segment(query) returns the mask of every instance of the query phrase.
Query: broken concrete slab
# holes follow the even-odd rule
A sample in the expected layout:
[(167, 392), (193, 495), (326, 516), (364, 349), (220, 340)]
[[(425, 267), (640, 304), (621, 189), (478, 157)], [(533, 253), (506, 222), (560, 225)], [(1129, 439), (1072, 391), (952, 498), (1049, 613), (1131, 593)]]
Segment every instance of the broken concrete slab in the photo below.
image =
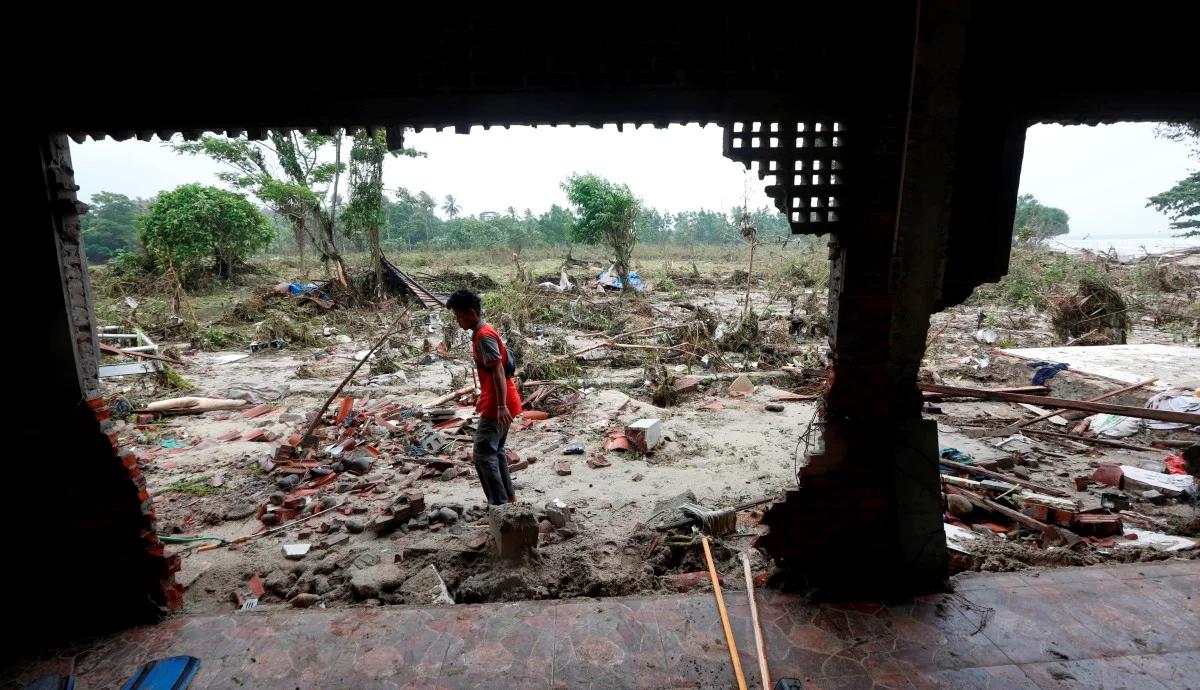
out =
[(195, 558), (186, 558), (181, 560), (180, 570), (176, 573), (175, 578), (176, 584), (182, 586), (185, 590), (191, 587), (213, 564), (208, 561), (199, 560)]
[(1196, 495), (1197, 491), (1197, 483), (1195, 478), (1189, 475), (1177, 475), (1154, 472), (1130, 465), (1121, 465), (1120, 469), (1123, 474), (1123, 488), (1133, 491), (1140, 492), (1155, 490), (1166, 496), (1177, 497), (1186, 494)]
[(1070, 364), (1069, 374), (1077, 372), (1095, 375), (1128, 384), (1153, 378), (1158, 380), (1147, 386), (1148, 390), (1160, 391), (1182, 385), (1196, 383), (1196, 372), (1200, 372), (1200, 348), (1172, 345), (1148, 344), (1127, 344), (1081, 347), (1059, 347), (1004, 349), (998, 351), (1013, 357), (1033, 361), (1065, 362)]

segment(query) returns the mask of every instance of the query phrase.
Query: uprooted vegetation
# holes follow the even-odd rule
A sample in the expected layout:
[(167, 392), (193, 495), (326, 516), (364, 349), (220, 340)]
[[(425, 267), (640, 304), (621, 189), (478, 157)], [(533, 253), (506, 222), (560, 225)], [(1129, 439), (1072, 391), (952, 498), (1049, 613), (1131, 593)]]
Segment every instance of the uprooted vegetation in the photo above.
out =
[(1048, 313), (1056, 344), (1105, 344), (1124, 343), (1133, 324), (1144, 320), (1155, 327), (1200, 338), (1200, 310), (1196, 307), (1200, 284), (1200, 271), (1178, 260), (1152, 256), (1122, 261), (1112, 255), (1086, 252), (1071, 254), (1018, 247), (1013, 250), (1007, 275), (998, 282), (978, 287), (966, 304), (973, 307), (1007, 310), (1006, 321)]

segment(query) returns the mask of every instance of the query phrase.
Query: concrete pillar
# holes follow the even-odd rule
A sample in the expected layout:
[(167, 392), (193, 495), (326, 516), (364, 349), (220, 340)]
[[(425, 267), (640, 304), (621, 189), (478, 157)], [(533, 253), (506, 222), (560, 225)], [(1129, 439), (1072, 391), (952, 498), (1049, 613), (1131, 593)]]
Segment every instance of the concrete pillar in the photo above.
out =
[(941, 294), (953, 188), (960, 105), (956, 90), (964, 59), (969, 4), (946, 2), (921, 3), (913, 54), (912, 80), (905, 104), (882, 101), (874, 114), (849, 120), (847, 136), (852, 148), (847, 167), (855, 186), (848, 226), (831, 244), (830, 305), (832, 364), (821, 433), (824, 449), (811, 454), (800, 472), (798, 488), (768, 510), (764, 518), (771, 531), (757, 542), (798, 577), (818, 586), (912, 591), (937, 587), (946, 577), (947, 563), (938, 475), (936, 423), (921, 419), (921, 398), (915, 384), (931, 316)]

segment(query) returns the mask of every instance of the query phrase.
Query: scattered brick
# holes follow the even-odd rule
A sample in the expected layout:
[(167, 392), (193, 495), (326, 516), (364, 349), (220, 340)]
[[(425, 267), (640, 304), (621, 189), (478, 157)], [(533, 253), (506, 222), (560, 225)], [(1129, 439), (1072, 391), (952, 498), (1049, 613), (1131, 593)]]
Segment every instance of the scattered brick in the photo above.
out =
[(1091, 477), (1091, 481), (1113, 487), (1120, 488), (1122, 484), (1123, 472), (1120, 466), (1107, 464), (1101, 466), (1094, 471)]
[(709, 583), (711, 581), (708, 571), (695, 571), (691, 572), (673, 574), (668, 578), (677, 591), (682, 592), (686, 592)]
[(259, 575), (255, 574), (249, 580), (248, 585), (251, 592), (255, 597), (262, 597), (265, 593), (265, 586)]
[(263, 415), (272, 410), (271, 406), (265, 403), (257, 405), (242, 413), (243, 418), (252, 419)]
[(341, 400), (339, 411), (335, 419), (335, 424), (340, 425), (352, 411), (354, 404), (354, 399), (349, 397), (343, 397)]

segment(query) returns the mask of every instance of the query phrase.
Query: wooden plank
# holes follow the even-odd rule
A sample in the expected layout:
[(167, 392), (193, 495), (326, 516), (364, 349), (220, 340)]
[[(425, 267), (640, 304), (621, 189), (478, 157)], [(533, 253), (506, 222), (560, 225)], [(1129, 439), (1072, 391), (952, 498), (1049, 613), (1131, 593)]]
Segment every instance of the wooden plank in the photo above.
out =
[(985, 498), (965, 489), (954, 487), (948, 487), (949, 492), (963, 497), (977, 507), (998, 513), (1028, 527), (1041, 531), (1045, 531), (1048, 525), (1017, 511)]
[(99, 378), (105, 378), (119, 376), (151, 373), (158, 370), (159, 365), (152, 361), (139, 361), (130, 363), (103, 365), (98, 366), (98, 374)]
[(1025, 487), (1046, 494), (1064, 497), (1071, 495), (1066, 492), (1056, 488), (1043, 485), (971, 465), (964, 464), (944, 459), (939, 459), (939, 464), (961, 471), (978, 474), (1009, 483)]
[(1102, 438), (1097, 438), (1073, 436), (1065, 433), (1057, 432), (1026, 429), (1022, 429), (1019, 433), (1051, 437), (1078, 442), (1095, 444), (1140, 451), (1162, 452), (1162, 449), (1146, 446), (1133, 444)]
[(963, 387), (928, 384), (919, 384), (921, 390), (961, 397), (977, 398), (1010, 402), (1053, 405), (1063, 409), (1115, 415), (1200, 426), (1200, 414), (1194, 414), (1134, 407), (1029, 395)]
[[(1029, 385), (1031, 386), (1004, 387), (989, 389), (980, 389), (992, 392), (1005, 393), (1015, 393), (1040, 395), (1049, 393), (1049, 388), (1041, 385), (1037, 386)], [(938, 400), (945, 396), (945, 394), (929, 391), (925, 391), (923, 387), (923, 398), (927, 400)]]
[[(1088, 399), (1087, 402), (1098, 402), (1145, 386), (1155, 382), (1158, 378), (1152, 378)], [(1041, 415), (1033, 419), (1024, 421), (1014, 425), (1018, 428), (1023, 428), (1041, 421), (1052, 418), (1067, 411), (1066, 409), (1058, 409)]]

